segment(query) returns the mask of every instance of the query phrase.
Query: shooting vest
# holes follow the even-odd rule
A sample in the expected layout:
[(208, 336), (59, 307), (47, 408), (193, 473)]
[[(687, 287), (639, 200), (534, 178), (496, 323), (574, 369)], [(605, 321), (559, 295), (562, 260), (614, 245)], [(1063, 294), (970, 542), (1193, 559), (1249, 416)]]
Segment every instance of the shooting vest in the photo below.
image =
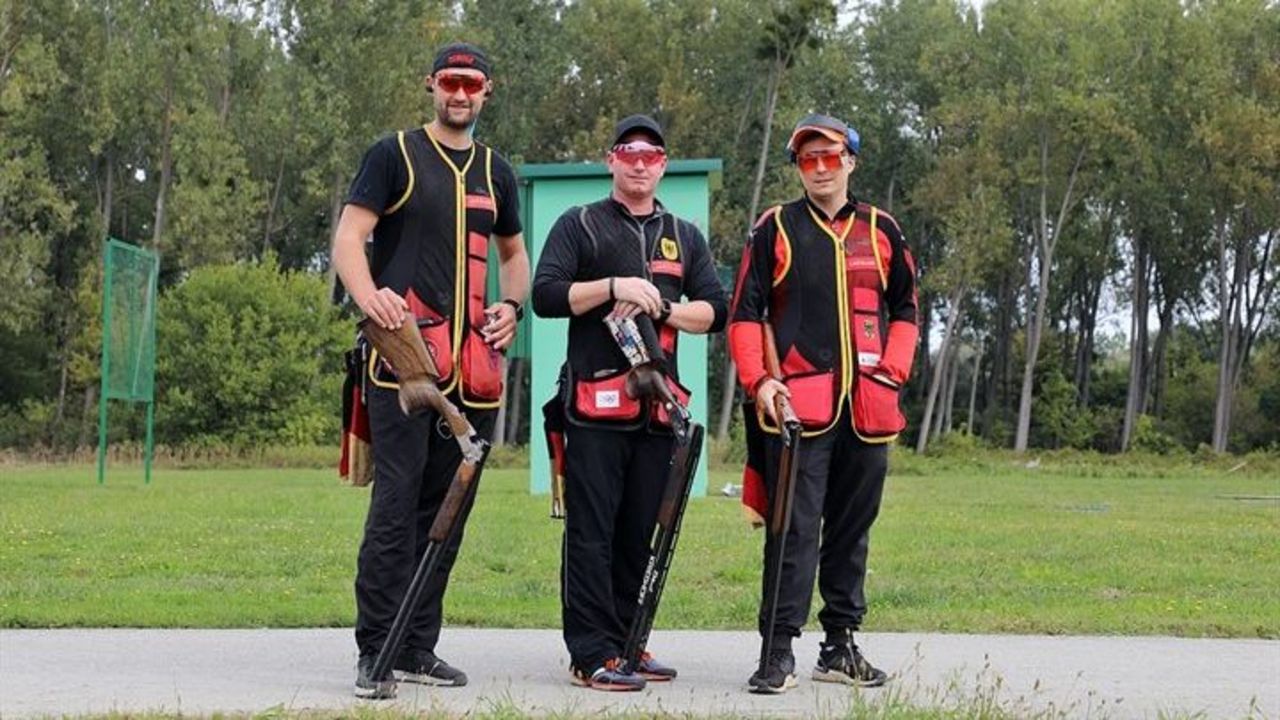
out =
[[(859, 202), (852, 216), (827, 224), (804, 198), (770, 210), (775, 228), (773, 285), (768, 312), (774, 330), (784, 383), (790, 388), (793, 407), (804, 423), (806, 436), (818, 435), (833, 429), (848, 402), (853, 430), (864, 442), (890, 442), (906, 425), (898, 405), (898, 387), (872, 377), (885, 347), (887, 323), (883, 301), (893, 249), (888, 236), (878, 226), (882, 220), (893, 221), (873, 206)], [(776, 434), (778, 429), (758, 407), (761, 428)]]
[[(502, 356), (485, 344), (479, 330), (486, 323), (485, 302), (488, 243), (499, 212), (492, 177), (493, 149), (475, 141), (459, 165), (424, 128), (398, 132), (397, 140), (408, 174), (408, 184), (398, 201), (385, 210), (377, 225), (370, 266), (376, 285), (393, 289), (406, 298), (440, 372), (442, 393), (457, 389), (460, 401), (467, 407), (483, 409), (497, 408), (502, 398), (503, 369)], [(370, 380), (379, 387), (398, 388), (393, 375), (373, 350), (369, 365)]]

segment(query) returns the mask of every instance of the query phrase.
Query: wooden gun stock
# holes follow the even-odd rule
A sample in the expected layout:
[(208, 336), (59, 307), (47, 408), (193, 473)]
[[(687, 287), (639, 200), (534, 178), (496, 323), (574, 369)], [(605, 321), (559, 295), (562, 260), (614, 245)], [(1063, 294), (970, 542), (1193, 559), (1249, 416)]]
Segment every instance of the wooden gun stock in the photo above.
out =
[(463, 413), (440, 392), (438, 384), (439, 372), (425, 345), (412, 312), (407, 310), (404, 321), (397, 330), (386, 329), (367, 318), (359, 323), (358, 328), (370, 341), (379, 354), (390, 364), (399, 381), (399, 400), (402, 411), (408, 416), (434, 409), (442, 417), (462, 449), (464, 460), (473, 463), (477, 462), (481, 453), (475, 438), (476, 432)]
[(393, 368), (400, 385), (399, 397), (402, 410), (410, 416), (436, 406), (444, 399), (435, 383), (439, 378), (439, 372), (427, 349), (418, 329), (413, 312), (406, 311), (403, 323), (395, 330), (384, 328), (368, 318), (358, 323), (358, 328), (373, 345), (376, 350)]

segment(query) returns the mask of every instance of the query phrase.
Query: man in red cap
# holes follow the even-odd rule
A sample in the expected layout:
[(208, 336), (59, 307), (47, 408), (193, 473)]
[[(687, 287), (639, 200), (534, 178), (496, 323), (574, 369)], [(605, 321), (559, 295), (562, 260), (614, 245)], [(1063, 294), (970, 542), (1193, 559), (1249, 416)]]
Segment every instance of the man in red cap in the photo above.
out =
[[(915, 268), (896, 221), (884, 212), (851, 196), (848, 183), (861, 151), (857, 133), (840, 121), (825, 115), (808, 115), (797, 124), (786, 147), (806, 192), (801, 198), (765, 211), (753, 230), (738, 272), (729, 330), (730, 350), (750, 402), (746, 407), (749, 434), (762, 441), (744, 476), (744, 502), (764, 516), (773, 497), (782, 449), (774, 406), (775, 395), (786, 395), (804, 427), (791, 521), (782, 558), (776, 558), (774, 537), (765, 539), (765, 578), (777, 560), (782, 563), (770, 657), (748, 682), (752, 692), (781, 693), (796, 685), (791, 645), (807, 620), (816, 573), (824, 606), (818, 616), (825, 633), (813, 679), (862, 686), (883, 685), (887, 676), (864, 659), (852, 636), (866, 614), (864, 587), (869, 530), (878, 513), (887, 465), (887, 446), (906, 425), (898, 405), (898, 392), (909, 375), (917, 341)], [(766, 370), (766, 342), (775, 342), (781, 371), (777, 377)], [(759, 632), (766, 632), (765, 606), (762, 602)]]
[[(465, 412), (480, 436), (489, 439), (502, 395), (502, 353), (513, 340), (529, 285), (529, 261), (524, 246), (514, 170), (499, 154), (471, 138), (472, 127), (493, 88), (487, 56), (473, 44), (457, 43), (441, 48), (425, 81), (436, 115), (429, 124), (383, 137), (367, 151), (348, 195), (334, 240), (332, 262), (350, 295), (368, 317), (384, 327), (397, 328), (411, 309), (440, 373), (440, 389)], [(385, 697), (395, 685), (386, 678), (371, 678), (373, 666), (427, 542), (427, 534), (462, 458), (459, 447), (436, 412), (406, 418), (399, 406), (395, 373), (366, 348), (358, 382), (365, 389), (372, 440), (374, 486), (358, 560), (356, 640), (360, 654), (355, 693), (361, 697)], [(433, 654), (441, 627), (443, 594), (463, 534), (455, 531), (406, 633), (404, 648), (392, 667), (400, 680), (438, 685), (465, 686), (468, 677)], [(486, 304), (486, 264), (491, 239), (499, 252), (501, 300)]]

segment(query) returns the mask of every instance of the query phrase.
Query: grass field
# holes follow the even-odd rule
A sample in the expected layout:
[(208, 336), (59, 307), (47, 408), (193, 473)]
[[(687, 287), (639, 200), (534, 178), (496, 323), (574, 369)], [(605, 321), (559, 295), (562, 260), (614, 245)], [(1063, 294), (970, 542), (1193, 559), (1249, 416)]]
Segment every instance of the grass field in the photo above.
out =
[[(896, 455), (872, 543), (867, 630), (1028, 633), (1149, 634), (1280, 638), (1280, 474), (1197, 465), (1047, 461), (1032, 469), (1006, 455), (961, 463), (909, 457)], [(344, 626), (353, 622), (352, 577), (368, 492), (339, 486), (331, 471), (296, 469), (256, 470), (156, 470), (151, 486), (143, 486), (138, 468), (114, 468), (105, 487), (96, 486), (90, 466), (0, 467), (0, 627), (99, 626), (259, 627)], [(493, 470), (485, 475), (447, 601), (448, 624), (557, 628), (560, 523), (547, 519), (547, 498), (528, 496), (523, 470)], [(692, 500), (658, 620), (659, 627), (750, 628), (757, 600), (760, 535), (742, 522), (737, 499), (713, 497)], [(736, 477), (719, 471), (711, 475), (713, 489)]]

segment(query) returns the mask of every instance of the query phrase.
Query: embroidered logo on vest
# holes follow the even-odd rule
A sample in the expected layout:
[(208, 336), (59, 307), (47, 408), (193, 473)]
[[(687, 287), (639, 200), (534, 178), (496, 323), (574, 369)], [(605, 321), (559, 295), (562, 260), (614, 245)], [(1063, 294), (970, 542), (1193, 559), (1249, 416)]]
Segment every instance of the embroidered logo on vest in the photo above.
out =
[(667, 237), (662, 237), (660, 244), (660, 249), (663, 257), (667, 260), (676, 260), (679, 256), (678, 244), (672, 239)]

